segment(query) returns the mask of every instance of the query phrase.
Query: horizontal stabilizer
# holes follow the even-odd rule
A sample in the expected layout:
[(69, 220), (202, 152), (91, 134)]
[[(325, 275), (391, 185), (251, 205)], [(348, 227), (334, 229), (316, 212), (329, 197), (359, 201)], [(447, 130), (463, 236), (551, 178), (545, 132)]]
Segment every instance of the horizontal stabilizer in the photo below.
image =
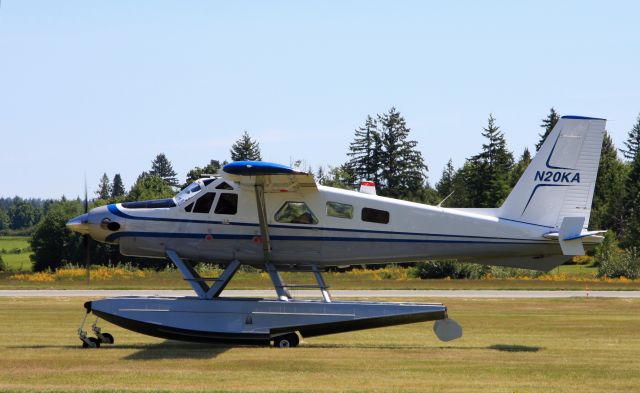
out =
[(579, 239), (583, 239), (589, 237), (594, 237), (601, 238), (598, 235), (606, 233), (608, 231), (602, 230), (599, 230), (595, 231), (587, 231), (583, 232), (578, 235), (574, 236), (572, 236), (562, 239), (567, 241), (570, 240)]

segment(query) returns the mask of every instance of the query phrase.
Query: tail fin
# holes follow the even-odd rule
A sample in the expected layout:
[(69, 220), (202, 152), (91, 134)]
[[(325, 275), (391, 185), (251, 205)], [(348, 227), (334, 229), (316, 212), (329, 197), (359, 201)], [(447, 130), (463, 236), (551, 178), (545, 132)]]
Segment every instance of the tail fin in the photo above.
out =
[(564, 116), (559, 120), (518, 182), (499, 210), (500, 217), (559, 229), (566, 217), (577, 217), (585, 219), (580, 226), (587, 228), (589, 220), (606, 121), (605, 119), (570, 116)]

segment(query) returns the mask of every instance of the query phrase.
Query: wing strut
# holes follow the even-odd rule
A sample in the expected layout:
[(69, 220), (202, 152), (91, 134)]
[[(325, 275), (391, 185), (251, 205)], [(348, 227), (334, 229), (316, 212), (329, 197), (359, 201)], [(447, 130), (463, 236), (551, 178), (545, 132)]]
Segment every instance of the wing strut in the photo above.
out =
[[(223, 272), (220, 277), (210, 278), (201, 277), (188, 261), (183, 261), (174, 250), (167, 249), (165, 253), (181, 272), (183, 276), (184, 280), (188, 281), (200, 299), (212, 299), (219, 296), (237, 271), (241, 264), (239, 260), (234, 260), (229, 263)], [(211, 280), (213, 283), (210, 287), (206, 282)]]
[(268, 228), (267, 216), (265, 199), (264, 190), (264, 186), (256, 184), (254, 187), (255, 189), (256, 198), (259, 222), (262, 242), (263, 247), (264, 261), (265, 263), (269, 263), (271, 259), (271, 246)]
[(258, 214), (263, 250), (265, 269), (268, 273), (274, 285), (278, 298), (285, 301), (291, 300), (292, 298), (285, 285), (280, 274), (271, 262), (271, 246), (269, 233), (265, 199), (264, 186), (260, 184), (254, 185)]

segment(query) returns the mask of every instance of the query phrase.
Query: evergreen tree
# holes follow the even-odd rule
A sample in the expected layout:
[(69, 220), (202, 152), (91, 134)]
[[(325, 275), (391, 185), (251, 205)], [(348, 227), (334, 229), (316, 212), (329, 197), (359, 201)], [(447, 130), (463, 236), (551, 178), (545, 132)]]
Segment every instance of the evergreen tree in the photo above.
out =
[(160, 176), (167, 185), (177, 187), (178, 183), (176, 177), (176, 172), (173, 170), (172, 165), (164, 153), (159, 153), (156, 157), (152, 162), (152, 167), (149, 173), (151, 175)]
[(391, 108), (388, 113), (378, 115), (377, 122), (379, 126), (381, 143), (380, 161), (381, 175), (380, 173), (381, 194), (387, 196), (398, 198), (411, 198), (421, 193), (425, 183), (425, 173), (428, 169), (421, 154), (416, 148), (417, 142), (408, 139), (410, 129), (406, 125), (405, 120), (395, 108)]
[(539, 134), (540, 139), (536, 146), (536, 151), (538, 151), (553, 128), (556, 124), (560, 117), (553, 107), (551, 107), (549, 115), (544, 119), (543, 118), (541, 126), (544, 130), (543, 134)]
[(625, 145), (627, 149), (624, 153), (626, 158), (631, 159), (629, 172), (625, 182), (625, 187), (624, 206), (626, 218), (623, 231), (623, 245), (626, 247), (633, 247), (640, 248), (640, 152), (639, 148), (640, 130), (640, 115), (638, 121), (629, 133)]
[(471, 160), (475, 169), (470, 184), (474, 203), (474, 207), (485, 207), (489, 208), (499, 206), (509, 194), (510, 190), (510, 172), (513, 165), (513, 155), (506, 147), (506, 141), (503, 134), (495, 122), (495, 118), (490, 113), (487, 126), (482, 134), (488, 141), (482, 145), (482, 152), (472, 157)]
[(480, 186), (474, 187), (474, 182), (477, 182), (478, 178), (477, 174), (478, 170), (475, 163), (469, 160), (467, 160), (462, 168), (461, 168), (455, 172), (452, 178), (452, 186), (451, 190), (452, 194), (443, 205), (447, 207), (475, 207), (476, 202), (474, 200), (472, 192)]
[(380, 133), (377, 129), (377, 121), (368, 115), (364, 125), (355, 130), (355, 136), (349, 147), (349, 153), (347, 153), (351, 158), (348, 163), (359, 180), (370, 180), (378, 183), (380, 171), (381, 145), (381, 140)]
[(259, 144), (257, 141), (252, 140), (247, 131), (244, 131), (243, 135), (233, 144), (230, 150), (231, 158), (232, 161), (262, 161), (261, 154)]
[(167, 198), (171, 198), (175, 194), (171, 186), (168, 185), (164, 179), (157, 175), (153, 175), (149, 173), (143, 172), (138, 178), (128, 194), (128, 199), (134, 201), (150, 200)]
[(623, 225), (625, 220), (624, 203), (625, 193), (625, 181), (627, 174), (627, 166), (617, 157), (617, 151), (609, 134), (607, 132), (604, 137), (601, 156), (599, 164), (598, 172), (593, 199), (591, 215), (589, 227), (596, 229), (602, 229), (611, 230), (618, 235), (621, 234)]
[(121, 177), (118, 173), (114, 175), (113, 183), (111, 193), (112, 198), (117, 198), (125, 195), (125, 188)]
[(219, 160), (211, 160), (209, 164), (208, 164), (202, 168), (196, 167), (189, 171), (187, 175), (186, 182), (180, 187), (184, 188), (196, 180), (203, 177), (203, 175), (208, 174), (212, 175), (217, 173), (223, 165), (226, 165), (226, 161), (221, 164)]
[(510, 185), (512, 189), (524, 173), (526, 169), (532, 161), (532, 158), (528, 148), (526, 148), (518, 161), (513, 167), (510, 177)]
[(4, 210), (0, 208), (0, 230), (5, 230), (10, 228), (10, 220), (8, 215)]
[(335, 167), (329, 166), (328, 172), (322, 174), (323, 176), (317, 181), (322, 185), (338, 188), (347, 189), (353, 189), (354, 184), (357, 182), (355, 172), (354, 174), (353, 169), (348, 163), (340, 166)]
[(443, 170), (442, 175), (440, 179), (436, 185), (436, 190), (441, 198), (445, 198), (450, 195), (454, 188), (454, 179), (456, 172), (454, 166), (453, 168), (452, 159), (450, 159)]
[(81, 263), (83, 260), (83, 253), (81, 236), (68, 230), (65, 224), (71, 218), (78, 215), (82, 210), (82, 204), (75, 201), (70, 202), (66, 201), (53, 203), (43, 220), (37, 225), (30, 242), (33, 253), (30, 259), (34, 262), (33, 271), (42, 271), (48, 269), (54, 270), (66, 263)]
[(21, 229), (30, 227), (36, 224), (40, 219), (40, 211), (34, 208), (33, 205), (24, 200), (17, 198), (17, 202), (12, 205), (7, 213), (9, 217), (11, 229)]
[(640, 115), (638, 115), (637, 121), (633, 128), (629, 131), (627, 141), (625, 141), (626, 150), (621, 149), (625, 158), (633, 161), (637, 155), (638, 151), (640, 147)]
[(96, 192), (97, 197), (104, 200), (108, 199), (111, 195), (112, 189), (109, 178), (106, 173), (104, 173), (100, 180), (98, 189)]

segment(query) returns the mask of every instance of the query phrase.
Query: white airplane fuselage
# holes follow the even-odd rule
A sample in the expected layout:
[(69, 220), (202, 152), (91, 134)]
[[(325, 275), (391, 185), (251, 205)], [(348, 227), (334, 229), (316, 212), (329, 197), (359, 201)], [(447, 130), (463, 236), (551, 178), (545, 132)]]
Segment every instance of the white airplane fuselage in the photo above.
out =
[[(465, 260), (477, 258), (562, 255), (558, 241), (546, 239), (542, 236), (552, 231), (552, 227), (505, 219), (481, 213), (495, 210), (442, 208), (318, 185), (318, 192), (307, 194), (288, 192), (266, 194), (266, 205), (272, 249), (271, 258), (274, 265), (296, 265), (341, 266), (366, 263), (384, 263), (449, 258)], [(238, 193), (237, 214), (197, 213), (184, 211), (190, 200), (171, 208), (126, 209), (119, 203), (92, 209), (90, 221), (98, 222), (106, 218), (121, 225), (118, 231), (103, 230), (91, 234), (96, 240), (118, 243), (122, 254), (127, 255), (165, 258), (167, 249), (174, 250), (185, 259), (212, 262), (225, 262), (236, 259), (248, 264), (260, 265), (263, 261), (263, 252), (254, 191), (231, 184), (234, 190), (216, 191), (216, 186), (226, 180), (219, 178), (198, 193), (216, 192), (215, 206), (222, 193)], [(300, 202), (304, 201), (317, 218), (318, 224), (284, 223), (276, 221), (274, 215), (287, 201)], [(327, 202), (336, 202), (353, 206), (352, 219), (327, 216)], [(363, 207), (389, 212), (388, 223), (365, 222), (361, 219)]]

